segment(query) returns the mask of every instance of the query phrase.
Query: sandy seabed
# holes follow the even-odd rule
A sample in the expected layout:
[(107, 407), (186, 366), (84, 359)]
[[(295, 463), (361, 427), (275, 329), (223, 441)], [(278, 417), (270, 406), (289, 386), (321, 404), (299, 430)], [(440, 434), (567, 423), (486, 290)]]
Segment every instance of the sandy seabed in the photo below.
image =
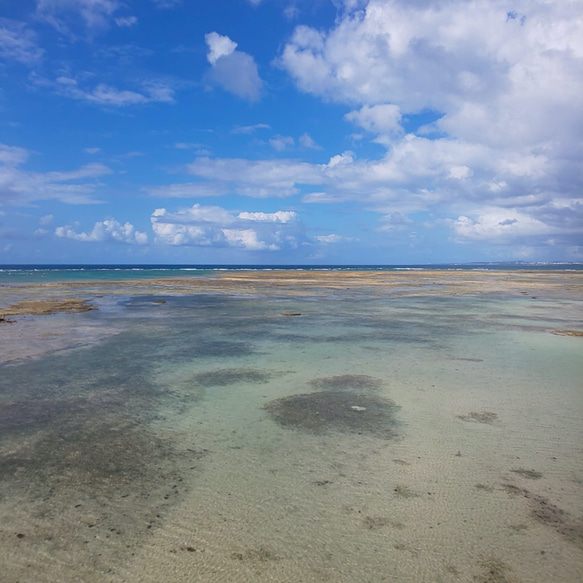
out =
[(1, 576), (6, 582), (74, 581), (507, 582), (578, 582), (583, 568), (583, 357), (583, 274), (579, 272), (433, 271), (411, 272), (253, 271), (223, 272), (213, 277), (10, 286), (0, 287), (0, 513)]

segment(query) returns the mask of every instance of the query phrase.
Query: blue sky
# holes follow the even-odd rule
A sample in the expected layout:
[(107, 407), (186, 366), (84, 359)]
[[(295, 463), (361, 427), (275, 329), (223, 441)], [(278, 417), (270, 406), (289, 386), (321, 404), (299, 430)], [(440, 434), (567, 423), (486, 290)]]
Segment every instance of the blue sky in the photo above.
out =
[(532, 261), (583, 261), (583, 0), (213, 0), (0, 0), (0, 263), (124, 263), (393, 264), (519, 260)]

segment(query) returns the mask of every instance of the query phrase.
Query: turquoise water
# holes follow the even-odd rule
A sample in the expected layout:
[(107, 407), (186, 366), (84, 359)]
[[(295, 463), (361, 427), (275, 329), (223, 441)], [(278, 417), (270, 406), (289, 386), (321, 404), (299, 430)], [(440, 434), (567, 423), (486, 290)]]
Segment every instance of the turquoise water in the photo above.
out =
[[(404, 297), (379, 290), (305, 294), (169, 293), (111, 294), (105, 289), (93, 300), (100, 309), (87, 313), (46, 316), (45, 354), (0, 365), (0, 537), (6, 581), (536, 581), (577, 582), (583, 565), (582, 455), (582, 338), (551, 334), (552, 330), (583, 330), (583, 309), (577, 292), (538, 289), (537, 298), (503, 291), (482, 296), (427, 293)], [(50, 348), (59, 335), (81, 338), (90, 331), (85, 344)], [(16, 338), (21, 322), (1, 325)]]

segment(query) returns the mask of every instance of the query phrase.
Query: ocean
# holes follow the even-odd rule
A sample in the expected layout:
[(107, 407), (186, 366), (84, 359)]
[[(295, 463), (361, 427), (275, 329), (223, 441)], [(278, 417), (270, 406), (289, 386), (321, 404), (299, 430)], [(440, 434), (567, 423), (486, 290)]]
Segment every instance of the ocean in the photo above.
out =
[(184, 277), (203, 276), (222, 271), (435, 271), (446, 271), (459, 270), (470, 271), (481, 270), (498, 271), (502, 270), (509, 271), (531, 270), (544, 271), (572, 271), (583, 270), (583, 263), (531, 262), (492, 262), (490, 263), (458, 263), (415, 265), (207, 265), (138, 264), (126, 265), (91, 264), (55, 265), (42, 264), (12, 265), (0, 265), (0, 285), (7, 283), (25, 283), (67, 281), (132, 279), (148, 279), (168, 277)]
[(173, 581), (214, 582), (477, 582), (579, 581), (583, 566), (583, 273), (581, 264), (480, 264), (425, 266), (0, 266), (0, 535), (3, 582), (147, 582)]

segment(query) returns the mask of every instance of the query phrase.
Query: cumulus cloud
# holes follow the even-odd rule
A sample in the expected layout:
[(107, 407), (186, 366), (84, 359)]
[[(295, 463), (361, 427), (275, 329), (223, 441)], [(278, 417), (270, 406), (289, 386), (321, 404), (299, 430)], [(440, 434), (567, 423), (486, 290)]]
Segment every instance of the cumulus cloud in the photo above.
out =
[(482, 214), (474, 218), (463, 216), (458, 217), (453, 224), (454, 231), (459, 240), (464, 242), (496, 239), (499, 243), (512, 244), (518, 239), (522, 239), (526, 236), (532, 239), (551, 236), (554, 230), (544, 223), (516, 210), (510, 210), (506, 212), (501, 212), (496, 208), (488, 213)]
[(113, 218), (109, 218), (102, 221), (96, 222), (91, 232), (78, 232), (71, 226), (60, 226), (55, 229), (55, 235), (60, 238), (84, 242), (111, 242), (142, 245), (148, 243), (148, 238), (146, 233), (137, 231), (131, 223), (127, 222), (123, 225)]
[(215, 32), (212, 32), (205, 35), (205, 40), (209, 49), (207, 54), (207, 58), (210, 64), (214, 66), (221, 57), (226, 57), (232, 54), (237, 48), (238, 44), (230, 39), (228, 36), (223, 36)]
[(0, 204), (27, 205), (34, 201), (47, 200), (58, 200), (65, 203), (78, 204), (87, 204), (99, 202), (94, 198), (94, 193), (99, 184), (96, 179), (113, 172), (107, 166), (98, 163), (88, 164), (72, 171), (39, 173), (25, 170), (21, 168), (28, 158), (28, 151), (22, 148), (0, 144)]
[(249, 101), (256, 101), (260, 98), (263, 82), (259, 75), (257, 66), (252, 56), (244, 52), (236, 50), (238, 44), (227, 37), (214, 32), (204, 35), (208, 48), (207, 58), (212, 67), (205, 77), (210, 83)]
[[(331, 202), (352, 199), (367, 200), (370, 209), (392, 209), (405, 217), (414, 210), (437, 211), (436, 216), (449, 216), (456, 239), (499, 242), (556, 235), (562, 227), (571, 242), (576, 240), (575, 232), (565, 228), (566, 221), (575, 222), (580, 215), (583, 178), (581, 171), (583, 120), (583, 24), (580, 1), (554, 3), (543, 0), (517, 0), (510, 6), (501, 0), (449, 1), (370, 0), (366, 2), (346, 2), (336, 24), (329, 32), (299, 25), (282, 52), (279, 63), (293, 78), (300, 90), (354, 108), (344, 118), (370, 133), (374, 141), (387, 146), (387, 151), (379, 160), (355, 161), (343, 167), (343, 181), (327, 173), (326, 188), (305, 198), (312, 202)], [(407, 115), (433, 111), (434, 122), (407, 135), (402, 126)], [(506, 209), (519, 209), (516, 222), (506, 223)], [(555, 224), (560, 216), (564, 227)]]
[(367, 131), (377, 135), (384, 134), (392, 134), (402, 132), (400, 108), (396, 105), (392, 104), (378, 104), (380, 105), (369, 106), (365, 105), (360, 110), (349, 112), (344, 118), (358, 125)]
[(220, 207), (196, 204), (192, 207), (170, 212), (163, 208), (156, 209), (151, 217), (152, 227), (158, 244), (236, 248), (248, 251), (278, 251), (284, 249), (297, 248), (304, 240), (303, 227), (296, 213), (291, 211), (279, 211), (274, 213), (254, 212), (233, 212)]
[(25, 65), (31, 66), (37, 64), (41, 59), (44, 51), (38, 47), (35, 33), (23, 23), (3, 18), (0, 18), (0, 59), (8, 61), (15, 61)]

